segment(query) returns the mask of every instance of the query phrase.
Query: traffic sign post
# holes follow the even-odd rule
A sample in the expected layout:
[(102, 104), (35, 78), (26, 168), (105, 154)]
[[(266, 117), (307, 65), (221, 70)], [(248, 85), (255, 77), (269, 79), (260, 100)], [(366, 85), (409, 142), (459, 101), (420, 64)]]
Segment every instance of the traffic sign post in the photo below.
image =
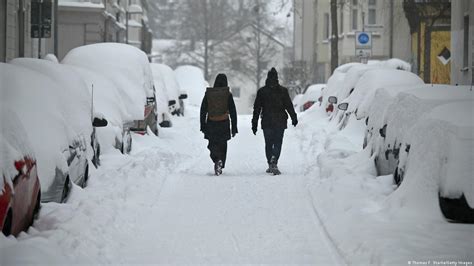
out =
[(359, 31), (355, 33), (355, 55), (361, 59), (361, 61), (366, 61), (372, 54), (372, 33), (370, 32)]

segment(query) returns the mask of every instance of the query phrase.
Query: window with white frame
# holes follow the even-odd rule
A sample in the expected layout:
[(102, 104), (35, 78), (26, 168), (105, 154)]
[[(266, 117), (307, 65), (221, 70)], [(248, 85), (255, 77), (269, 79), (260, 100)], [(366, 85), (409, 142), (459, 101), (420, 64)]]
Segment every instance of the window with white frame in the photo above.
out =
[(330, 21), (329, 17), (329, 13), (324, 13), (324, 39), (329, 39), (330, 33), (330, 27), (329, 25)]
[(376, 0), (369, 0), (368, 5), (368, 24), (372, 24), (370, 25), (376, 24)]
[(358, 28), (358, 0), (352, 0), (351, 6), (352, 28), (353, 30), (357, 30)]

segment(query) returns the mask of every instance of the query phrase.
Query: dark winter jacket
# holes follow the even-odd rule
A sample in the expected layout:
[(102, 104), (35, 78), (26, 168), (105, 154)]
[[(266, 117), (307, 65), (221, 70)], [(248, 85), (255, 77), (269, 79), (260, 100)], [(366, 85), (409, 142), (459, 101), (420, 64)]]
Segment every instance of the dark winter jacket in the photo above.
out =
[(273, 67), (269, 72), (267, 77), (265, 86), (258, 90), (254, 105), (252, 124), (252, 128), (256, 129), (257, 127), (259, 116), (261, 115), (262, 119), (261, 124), (262, 129), (272, 128), (281, 129), (287, 129), (287, 119), (289, 114), (294, 124), (298, 120), (287, 88), (281, 86), (278, 81), (278, 73)]
[(206, 139), (216, 141), (228, 141), (231, 137), (231, 132), (233, 134), (238, 132), (237, 127), (237, 116), (235, 104), (232, 95), (229, 91), (229, 87), (227, 85), (227, 79), (224, 74), (220, 74), (217, 76), (213, 87), (207, 89), (206, 93), (202, 101), (200, 113), (200, 122), (201, 130), (204, 134)]

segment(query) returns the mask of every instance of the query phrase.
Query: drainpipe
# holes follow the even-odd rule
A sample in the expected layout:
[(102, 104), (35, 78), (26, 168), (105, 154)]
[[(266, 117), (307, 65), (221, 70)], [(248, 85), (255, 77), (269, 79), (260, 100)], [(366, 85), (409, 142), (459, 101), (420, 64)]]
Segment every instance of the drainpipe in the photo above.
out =
[(58, 0), (54, 0), (54, 41), (53, 39), (54, 45), (54, 53), (57, 58), (58, 56), (58, 35), (59, 37), (58, 30)]
[(389, 1), (390, 5), (390, 25), (389, 48), (389, 57), (392, 58), (393, 58), (393, 50), (394, 32), (394, 5), (393, 1)]

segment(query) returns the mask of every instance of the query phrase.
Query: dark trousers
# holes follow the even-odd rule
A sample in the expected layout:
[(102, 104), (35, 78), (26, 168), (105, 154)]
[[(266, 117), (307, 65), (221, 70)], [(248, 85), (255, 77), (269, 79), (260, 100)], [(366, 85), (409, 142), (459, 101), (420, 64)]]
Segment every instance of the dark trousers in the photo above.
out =
[(285, 129), (263, 129), (264, 136), (265, 140), (265, 151), (268, 164), (269, 162), (270, 164), (271, 156), (275, 156), (276, 160), (278, 161), (281, 151), (283, 138)]
[(224, 169), (226, 160), (227, 144), (227, 141), (213, 141), (209, 140), (209, 143), (207, 147), (210, 151), (210, 157), (215, 164), (218, 160), (222, 160)]

